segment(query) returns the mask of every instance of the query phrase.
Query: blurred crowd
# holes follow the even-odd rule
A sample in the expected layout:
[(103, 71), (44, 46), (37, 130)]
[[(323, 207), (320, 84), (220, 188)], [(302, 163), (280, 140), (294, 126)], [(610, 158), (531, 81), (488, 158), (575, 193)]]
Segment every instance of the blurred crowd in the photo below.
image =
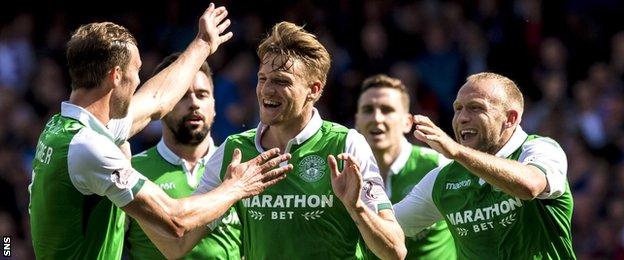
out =
[[(258, 121), (255, 90), (258, 62), (254, 48), (274, 23), (283, 20), (304, 24), (306, 29), (316, 34), (332, 55), (332, 67), (324, 95), (316, 106), (324, 118), (352, 127), (360, 83), (364, 78), (376, 73), (387, 73), (403, 80), (412, 93), (412, 112), (430, 116), (449, 133), (453, 102), (457, 90), (468, 75), (485, 70), (500, 73), (516, 81), (525, 95), (526, 107), (522, 125), (527, 132), (553, 137), (562, 145), (568, 156), (568, 179), (574, 197), (573, 236), (575, 251), (580, 259), (624, 259), (624, 21), (624, 2), (615, 0), (517, 0), (437, 1), (365, 0), (366, 1), (238, 1), (216, 2), (229, 8), (234, 38), (208, 59), (214, 73), (217, 118), (211, 130), (217, 144), (230, 134), (255, 127)], [(158, 0), (145, 7), (139, 3), (78, 1), (50, 2), (24, 1), (0, 12), (0, 235), (12, 235), (12, 254), (19, 259), (33, 258), (29, 235), (28, 210), (31, 163), (39, 134), (48, 118), (60, 110), (60, 102), (67, 99), (70, 92), (64, 49), (71, 32), (83, 23), (108, 20), (126, 26), (137, 38), (143, 64), (141, 80), (146, 81), (162, 57), (185, 47), (195, 35), (198, 18), (207, 5), (207, 1)], [(138, 152), (156, 143), (160, 137), (160, 126), (155, 122), (131, 140), (133, 151)]]

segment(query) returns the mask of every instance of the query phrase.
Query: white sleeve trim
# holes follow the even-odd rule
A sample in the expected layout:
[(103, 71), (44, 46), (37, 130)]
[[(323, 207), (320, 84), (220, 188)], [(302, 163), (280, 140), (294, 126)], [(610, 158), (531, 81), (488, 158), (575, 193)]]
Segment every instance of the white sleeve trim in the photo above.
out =
[(384, 185), (383, 180), (379, 172), (378, 166), (371, 149), (363, 136), (354, 129), (349, 129), (346, 139), (345, 148), (345, 152), (354, 156), (359, 161), (363, 180), (364, 182), (362, 191), (360, 196), (363, 202), (372, 210), (378, 213), (380, 206), (384, 207), (387, 206), (391, 210), (391, 203), (387, 195), (384, 190)]
[(227, 142), (226, 139), (216, 150), (205, 165), (205, 169), (198, 187), (194, 192), (194, 194), (201, 194), (206, 193), (218, 187), (222, 182), (220, 174), (223, 162), (225, 146)]
[(550, 138), (540, 137), (524, 143), (522, 147), (522, 152), (519, 159), (520, 162), (526, 165), (532, 165), (543, 171), (547, 180), (548, 191), (538, 195), (538, 199), (554, 199), (559, 197), (565, 192), (567, 173), (567, 158), (564, 152), (557, 142)]
[(130, 162), (118, 147), (106, 137), (96, 133), (86, 127), (73, 137), (68, 149), (68, 172), (71, 182), (78, 191), (85, 195), (95, 194), (108, 197), (116, 206), (122, 207), (126, 205), (134, 199), (135, 195), (132, 190), (139, 180), (146, 178), (131, 167)]
[(421, 231), (438, 221), (443, 220), (443, 216), (442, 215), (435, 205), (432, 198), (432, 193), (435, 181), (440, 171), (444, 166), (431, 170), (412, 190), (406, 197), (394, 206), (395, 215), (399, 223), (403, 229), (406, 236), (412, 237), (416, 235)]

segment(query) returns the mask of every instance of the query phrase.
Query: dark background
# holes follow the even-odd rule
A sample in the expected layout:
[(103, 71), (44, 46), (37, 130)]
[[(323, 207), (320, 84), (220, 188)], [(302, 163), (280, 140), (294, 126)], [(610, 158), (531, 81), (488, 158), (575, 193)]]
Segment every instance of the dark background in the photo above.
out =
[[(525, 95), (526, 109), (522, 125), (526, 131), (552, 137), (562, 145), (568, 156), (568, 179), (574, 195), (573, 237), (575, 250), (580, 259), (624, 259), (624, 99), (622, 95), (624, 74), (624, 2), (613, 0), (583, 1), (541, 0), (511, 1), (484, 0), (470, 1), (353, 1), (222, 1), (228, 8), (235, 37), (208, 59), (214, 72), (217, 117), (211, 134), (219, 144), (227, 135), (254, 127), (258, 122), (255, 89), (258, 61), (254, 50), (265, 33), (277, 22), (284, 20), (295, 22), (316, 34), (332, 55), (332, 67), (324, 95), (317, 105), (323, 117), (352, 127), (360, 83), (366, 77), (376, 73), (387, 73), (402, 79), (412, 93), (412, 112), (428, 115), (450, 132), (451, 107), (456, 91), (470, 74), (485, 70), (500, 73), (516, 81)], [(28, 220), (28, 186), (37, 138), (48, 118), (60, 110), (60, 102), (67, 99), (70, 91), (64, 51), (69, 36), (80, 24), (97, 21), (112, 21), (127, 27), (137, 38), (143, 62), (142, 82), (148, 79), (155, 65), (170, 52), (182, 50), (195, 35), (198, 18), (208, 5), (208, 1), (152, 1), (148, 2), (116, 1), (22, 1), (0, 8), (0, 163), (0, 235), (12, 234), (14, 259), (33, 259)], [(134, 153), (154, 145), (161, 135), (157, 121), (131, 140)]]

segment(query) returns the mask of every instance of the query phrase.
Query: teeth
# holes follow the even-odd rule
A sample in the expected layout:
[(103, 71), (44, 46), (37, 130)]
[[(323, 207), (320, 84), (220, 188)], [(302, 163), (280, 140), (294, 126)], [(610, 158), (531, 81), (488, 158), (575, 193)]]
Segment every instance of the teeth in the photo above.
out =
[(461, 130), (460, 133), (461, 135), (470, 134), (475, 134), (477, 133), (476, 130), (471, 129), (467, 129), (465, 130)]
[(280, 103), (276, 101), (270, 100), (265, 100), (267, 99), (263, 100), (263, 103), (266, 105), (270, 105), (275, 106), (280, 105)]

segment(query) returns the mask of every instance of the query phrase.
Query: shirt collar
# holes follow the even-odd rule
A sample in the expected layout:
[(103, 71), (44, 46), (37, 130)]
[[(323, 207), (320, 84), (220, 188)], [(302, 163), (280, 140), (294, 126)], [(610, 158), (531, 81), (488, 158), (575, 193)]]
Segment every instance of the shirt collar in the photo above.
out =
[[(177, 155), (167, 146), (162, 138), (157, 145), (156, 148), (159, 154), (168, 162), (174, 165), (184, 165), (184, 160)], [(199, 163), (203, 165), (214, 153), (216, 149), (214, 145), (213, 139), (208, 135), (209, 142), (209, 146), (208, 153), (199, 160)]]
[(407, 162), (410, 156), (412, 149), (412, 145), (407, 139), (403, 137), (401, 141), (400, 148), (400, 152), (398, 156), (391, 165), (389, 170), (391, 174), (395, 175), (397, 174), (403, 169)]
[(79, 106), (72, 104), (68, 102), (62, 102), (61, 107), (61, 115), (65, 117), (71, 118), (77, 120), (87, 127), (91, 128), (91, 129), (100, 134), (105, 136), (111, 140), (115, 140), (110, 132), (109, 132), (107, 127), (102, 124), (95, 116), (85, 109)]
[[(306, 125), (303, 130), (299, 133), (292, 139), (288, 142), (285, 153), (290, 152), (291, 146), (294, 145), (299, 145), (311, 138), (321, 127), (323, 122), (316, 108), (313, 108), (312, 112), (313, 114), (311, 119)], [(260, 152), (265, 152), (261, 145), (261, 138), (263, 133), (269, 126), (264, 124), (260, 122), (257, 127), (255, 139), (255, 143), (256, 149)]]
[(522, 145), (528, 136), (528, 134), (519, 126), (517, 126), (514, 132), (511, 137), (507, 142), (496, 154), (497, 157), (505, 158), (508, 157)]

